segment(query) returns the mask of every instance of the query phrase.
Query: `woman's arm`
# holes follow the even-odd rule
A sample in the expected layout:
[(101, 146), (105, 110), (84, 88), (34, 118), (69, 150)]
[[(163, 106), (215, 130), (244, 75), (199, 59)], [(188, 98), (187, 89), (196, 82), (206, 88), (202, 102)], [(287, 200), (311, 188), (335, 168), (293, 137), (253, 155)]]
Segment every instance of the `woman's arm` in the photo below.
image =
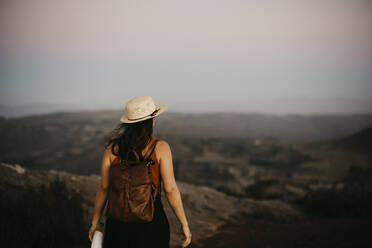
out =
[(173, 210), (176, 216), (181, 223), (185, 238), (183, 245), (185, 248), (191, 241), (191, 231), (190, 233), (188, 222), (186, 218), (181, 197), (181, 195), (175, 180), (173, 168), (172, 155), (170, 147), (167, 142), (162, 140), (159, 144), (159, 153), (160, 171), (163, 183), (164, 190), (169, 203)]
[(101, 179), (97, 189), (95, 202), (93, 218), (92, 217), (91, 227), (89, 233), (89, 237), (91, 241), (93, 239), (92, 238), (94, 231), (97, 227), (101, 216), (101, 212), (103, 207), (106, 202), (107, 195), (107, 191), (109, 186), (109, 170), (111, 162), (111, 146), (110, 146), (105, 150), (101, 163)]

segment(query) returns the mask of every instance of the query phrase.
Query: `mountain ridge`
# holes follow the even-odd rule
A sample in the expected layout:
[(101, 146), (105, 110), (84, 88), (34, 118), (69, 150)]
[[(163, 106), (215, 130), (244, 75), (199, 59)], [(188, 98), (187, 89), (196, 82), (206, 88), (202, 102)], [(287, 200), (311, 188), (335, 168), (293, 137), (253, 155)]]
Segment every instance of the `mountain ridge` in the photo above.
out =
[[(321, 114), (311, 115), (289, 114), (286, 115), (258, 113), (226, 113), (222, 112), (218, 113), (182, 113), (169, 111), (161, 116), (157, 117), (158, 124), (155, 132), (168, 133), (172, 130), (172, 134), (176, 134), (186, 136), (211, 137), (240, 137), (263, 138), (273, 138), (296, 141), (316, 141), (333, 140), (348, 136), (367, 127), (372, 126), (372, 114)], [(52, 113), (10, 118), (1, 121), (2, 125), (20, 122), (34, 124), (43, 124), (47, 123), (52, 124), (55, 122), (73, 124), (77, 122), (83, 122), (97, 124), (108, 124), (108, 127), (112, 128), (119, 124), (119, 119), (123, 111), (113, 110), (92, 110), (90, 111), (60, 111)]]

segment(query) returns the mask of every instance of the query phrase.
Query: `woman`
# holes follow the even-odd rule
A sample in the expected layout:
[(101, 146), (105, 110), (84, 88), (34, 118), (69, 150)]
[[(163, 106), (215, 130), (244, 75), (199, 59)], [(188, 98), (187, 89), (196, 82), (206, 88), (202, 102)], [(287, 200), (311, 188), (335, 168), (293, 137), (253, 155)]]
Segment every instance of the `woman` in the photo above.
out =
[[(121, 124), (113, 132), (106, 146), (101, 165), (101, 180), (97, 190), (95, 202), (94, 213), (89, 233), (89, 237), (91, 241), (95, 230), (99, 229), (99, 220), (101, 216), (102, 209), (106, 201), (110, 186), (110, 167), (114, 160), (123, 159), (132, 160), (130, 154), (134, 157), (132, 152), (127, 155), (129, 148), (134, 149), (142, 160), (156, 137), (152, 137), (153, 127), (155, 123), (155, 117), (161, 114), (167, 109), (167, 105), (163, 104), (155, 104), (150, 96), (139, 96), (128, 101), (125, 107), (125, 113), (120, 120)], [(103, 248), (120, 247), (120, 248), (129, 247), (169, 247), (170, 233), (168, 220), (163, 208), (160, 198), (161, 194), (158, 194), (155, 200), (155, 206), (154, 217), (152, 221), (147, 223), (129, 222), (125, 222), (109, 217), (106, 221), (103, 242)], [(182, 247), (187, 247), (190, 243), (192, 237), (184, 211), (180, 193), (174, 177), (171, 150), (169, 144), (163, 140), (159, 140), (156, 145), (153, 151), (154, 162), (159, 164), (159, 168), (160, 182), (162, 182), (167, 199), (176, 216), (182, 225), (183, 235), (183, 240)]]

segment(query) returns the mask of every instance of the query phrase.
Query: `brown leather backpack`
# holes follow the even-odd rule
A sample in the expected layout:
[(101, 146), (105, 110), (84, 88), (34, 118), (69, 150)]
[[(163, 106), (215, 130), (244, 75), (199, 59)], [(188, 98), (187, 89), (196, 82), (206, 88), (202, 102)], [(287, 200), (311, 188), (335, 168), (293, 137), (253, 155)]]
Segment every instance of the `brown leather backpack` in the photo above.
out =
[(158, 141), (158, 139), (154, 137), (154, 141), (144, 157), (143, 161), (139, 161), (138, 153), (134, 152), (138, 161), (130, 161), (126, 163), (116, 158), (110, 166), (110, 185), (108, 193), (107, 212), (107, 216), (113, 218), (126, 222), (150, 222), (153, 220), (155, 207), (155, 199), (160, 190), (159, 165), (156, 160), (153, 152)]

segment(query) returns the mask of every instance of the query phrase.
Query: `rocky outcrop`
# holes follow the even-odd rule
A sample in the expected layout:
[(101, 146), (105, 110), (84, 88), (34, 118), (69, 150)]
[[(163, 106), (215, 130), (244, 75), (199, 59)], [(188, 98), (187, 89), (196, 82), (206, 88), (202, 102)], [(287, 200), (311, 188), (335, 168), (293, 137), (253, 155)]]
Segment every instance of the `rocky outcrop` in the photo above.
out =
[[(245, 198), (239, 198), (225, 194), (207, 186), (199, 186), (180, 181), (177, 184), (181, 193), (184, 207), (193, 236), (193, 242), (197, 243), (200, 240), (213, 235), (219, 227), (225, 223), (238, 222), (240, 218), (264, 216), (274, 219), (283, 220), (302, 216), (295, 208), (288, 204), (278, 200), (268, 200), (262, 201)], [(92, 215), (95, 194), (100, 178), (99, 176), (95, 175), (84, 176), (52, 170), (48, 171), (34, 171), (28, 170), (19, 165), (13, 165), (2, 163), (0, 165), (0, 190), (19, 190), (28, 185), (37, 187), (43, 185), (48, 185), (50, 182), (58, 177), (64, 181), (69, 189), (80, 192), (85, 200), (88, 216)], [(171, 243), (172, 247), (176, 247), (180, 242), (181, 227), (166, 198), (166, 194), (162, 190), (162, 201), (171, 226)]]

